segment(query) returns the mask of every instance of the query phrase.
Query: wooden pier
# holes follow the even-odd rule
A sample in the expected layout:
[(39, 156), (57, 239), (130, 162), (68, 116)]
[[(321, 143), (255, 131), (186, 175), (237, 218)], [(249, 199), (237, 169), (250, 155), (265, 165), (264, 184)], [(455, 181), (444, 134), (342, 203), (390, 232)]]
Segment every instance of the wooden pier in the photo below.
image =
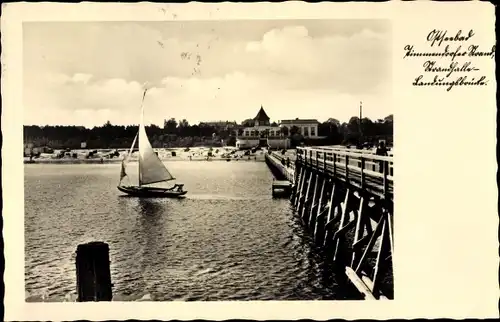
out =
[(275, 152), (267, 152), (265, 155), (265, 161), (269, 167), (271, 171), (278, 180), (286, 180), (293, 183), (295, 178), (295, 160), (289, 160), (288, 164), (285, 156), (279, 153)]
[(344, 149), (327, 147), (307, 147), (297, 149), (297, 157), (293, 167), (286, 167), (281, 161), (279, 153), (271, 152), (266, 155), (266, 162), (274, 172), (281, 172), (281, 176), (289, 180), (292, 184), (291, 201), (297, 214), (301, 217), (305, 227), (312, 236), (317, 244), (323, 248), (337, 267), (342, 267), (347, 277), (365, 299), (394, 299), (392, 266), (393, 240), (393, 156), (377, 156), (367, 151), (348, 151)]

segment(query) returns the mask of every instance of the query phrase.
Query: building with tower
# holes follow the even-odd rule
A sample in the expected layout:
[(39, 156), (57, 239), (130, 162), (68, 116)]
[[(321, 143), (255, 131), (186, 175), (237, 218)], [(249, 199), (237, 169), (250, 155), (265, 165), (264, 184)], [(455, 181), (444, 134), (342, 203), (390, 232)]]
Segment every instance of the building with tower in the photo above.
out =
[(236, 141), (236, 147), (240, 149), (250, 149), (258, 146), (274, 148), (286, 148), (290, 147), (290, 142), (289, 135), (294, 131), (306, 138), (318, 138), (318, 121), (313, 119), (305, 119), (285, 120), (275, 123), (271, 123), (269, 117), (262, 106), (255, 117), (246, 121), (247, 126), (239, 130), (239, 131)]
[(255, 123), (254, 123), (256, 127), (259, 127), (270, 126), (270, 119), (266, 113), (261, 104), (261, 107), (258, 113), (254, 119), (253, 119)]
[(262, 106), (255, 117), (247, 122), (247, 126), (241, 129), (236, 141), (236, 147), (240, 149), (248, 149), (259, 146), (264, 147), (270, 146), (274, 148), (279, 147), (285, 147), (287, 139), (283, 136), (278, 125), (276, 124), (271, 124), (269, 117)]

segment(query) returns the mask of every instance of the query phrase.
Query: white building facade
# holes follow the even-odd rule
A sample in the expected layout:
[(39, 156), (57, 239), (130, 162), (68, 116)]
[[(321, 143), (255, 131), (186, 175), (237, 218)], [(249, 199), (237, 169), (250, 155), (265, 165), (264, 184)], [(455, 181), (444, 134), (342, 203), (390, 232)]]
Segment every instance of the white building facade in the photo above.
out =
[(272, 126), (269, 119), (262, 106), (254, 120), (254, 126), (243, 128), (237, 138), (236, 143), (236, 147), (240, 149), (247, 149), (259, 146), (267, 146), (273, 149), (277, 148), (281, 149), (290, 147), (290, 141), (289, 137), (293, 128), (296, 127), (297, 132), (306, 138), (318, 138), (318, 128), (319, 122), (314, 119), (305, 119), (283, 120), (278, 125)]
[(240, 149), (247, 149), (259, 146), (264, 146), (272, 148), (286, 148), (290, 145), (287, 137), (282, 134), (281, 129), (278, 125), (274, 126), (270, 124), (270, 119), (267, 115), (262, 106), (256, 117), (253, 120), (254, 126), (243, 128), (236, 141), (236, 147)]
[(315, 119), (297, 119), (291, 120), (282, 120), (279, 124), (279, 128), (287, 128), (289, 134), (292, 128), (295, 127), (298, 129), (298, 133), (307, 138), (318, 138), (318, 128), (319, 122)]

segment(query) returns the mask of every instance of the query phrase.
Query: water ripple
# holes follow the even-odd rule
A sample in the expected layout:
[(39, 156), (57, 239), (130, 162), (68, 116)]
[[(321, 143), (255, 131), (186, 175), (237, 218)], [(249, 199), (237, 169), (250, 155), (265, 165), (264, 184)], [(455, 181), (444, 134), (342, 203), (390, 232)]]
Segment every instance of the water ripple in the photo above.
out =
[(176, 301), (333, 299), (339, 297), (335, 279), (327, 276), (321, 257), (311, 250), (311, 238), (304, 231), (297, 214), (293, 213), (288, 200), (272, 200), (270, 191), (272, 176), (264, 163), (178, 162), (168, 165), (189, 191), (186, 199), (142, 199), (121, 197), (115, 186), (120, 164), (88, 165), (25, 165), (25, 258), (26, 301), (68, 301), (74, 299), (76, 292), (75, 251), (78, 244), (95, 240), (106, 241), (110, 246), (110, 254), (114, 299), (122, 301)]

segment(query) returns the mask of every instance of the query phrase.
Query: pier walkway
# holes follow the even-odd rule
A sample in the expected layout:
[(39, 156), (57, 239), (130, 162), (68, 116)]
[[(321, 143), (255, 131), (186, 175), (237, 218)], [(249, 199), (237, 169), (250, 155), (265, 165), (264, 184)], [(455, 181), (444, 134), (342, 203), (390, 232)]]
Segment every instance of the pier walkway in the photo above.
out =
[(280, 180), (287, 180), (293, 183), (295, 179), (295, 158), (291, 159), (288, 165), (287, 165), (286, 159), (288, 157), (276, 152), (269, 152), (265, 154), (265, 160), (275, 176)]
[(376, 156), (372, 151), (360, 150), (356, 151), (330, 147), (299, 147), (297, 151), (296, 160), (288, 166), (282, 160), (284, 156), (276, 152), (267, 152), (266, 161), (273, 173), (281, 174), (280, 180), (287, 179), (292, 183), (291, 203), (315, 241), (332, 260), (337, 268), (342, 267), (345, 275), (365, 299), (393, 299), (393, 282), (392, 265), (393, 243), (393, 156)]

